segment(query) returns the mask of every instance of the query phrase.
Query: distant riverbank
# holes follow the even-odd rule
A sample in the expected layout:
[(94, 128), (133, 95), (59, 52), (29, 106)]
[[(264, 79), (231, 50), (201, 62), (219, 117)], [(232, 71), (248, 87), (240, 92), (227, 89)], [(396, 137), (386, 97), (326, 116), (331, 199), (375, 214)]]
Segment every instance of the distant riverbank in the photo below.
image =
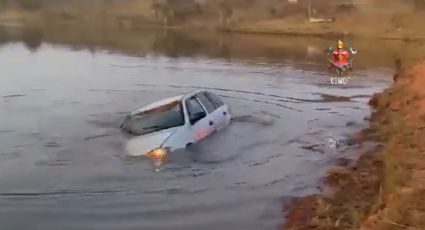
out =
[[(235, 5), (229, 3), (225, 8), (213, 0), (203, 5), (155, 5), (150, 2), (130, 1), (121, 2), (92, 4), (69, 4), (61, 5), (49, 4), (34, 10), (25, 10), (14, 8), (0, 10), (0, 25), (36, 25), (44, 27), (59, 26), (66, 26), (92, 28), (107, 30), (117, 29), (128, 30), (151, 28), (177, 29), (188, 31), (201, 31), (205, 30), (232, 33), (295, 36), (305, 36), (329, 38), (376, 39), (410, 41), (425, 41), (425, 32), (422, 21), (417, 19), (425, 17), (425, 10), (417, 9), (413, 6), (406, 3), (393, 3), (381, 2), (377, 5), (368, 3), (367, 7), (359, 5), (358, 8), (349, 10), (332, 7), (331, 12), (308, 18), (303, 11), (301, 6), (293, 8), (290, 12), (291, 6), (278, 5), (271, 2), (259, 6)], [(385, 6), (385, 10), (381, 9)]]
[[(145, 54), (153, 51), (172, 56), (178, 53), (190, 55), (205, 55), (228, 59), (260, 59), (271, 56), (280, 66), (286, 62), (306, 62), (321, 68), (326, 68), (326, 59), (324, 53), (325, 48), (335, 45), (336, 39), (332, 39), (320, 37), (300, 36), (276, 36), (270, 35), (264, 36), (233, 33), (220, 33), (214, 30), (188, 29), (163, 29), (159, 27), (147, 27), (136, 29), (102, 28), (86, 25), (67, 24), (63, 25), (54, 24), (50, 26), (21, 24), (0, 26), (0, 42), (23, 42), (34, 51), (44, 42), (56, 44), (70, 44), (80, 47), (88, 47), (92, 50), (105, 48), (114, 49), (120, 52), (137, 54)], [(378, 68), (392, 68), (396, 60), (401, 59), (404, 63), (424, 59), (425, 46), (418, 42), (410, 42), (394, 40), (377, 40), (348, 38), (344, 40), (346, 45), (354, 47), (360, 52), (356, 55), (355, 66), (356, 71), (360, 71)]]
[[(329, 22), (311, 22), (304, 18), (298, 18), (262, 20), (251, 22), (242, 22), (219, 27), (221, 31), (234, 33), (257, 34), (282, 35), (303, 36), (308, 36), (330, 38), (345, 38), (368, 39), (400, 40), (407, 41), (425, 41), (425, 29), (423, 29), (421, 23), (417, 22), (413, 17), (422, 17), (423, 13), (417, 13), (417, 15), (412, 15), (406, 16), (406, 22), (401, 25), (394, 25), (389, 18), (385, 18), (377, 19), (369, 17), (363, 17), (360, 15), (354, 16), (341, 17)], [(369, 21), (377, 21), (372, 23)]]
[(277, 26), (273, 27), (257, 26), (255, 27), (251, 25), (246, 27), (244, 26), (228, 26), (218, 27), (219, 31), (230, 33), (252, 34), (263, 35), (271, 35), (294, 36), (306, 36), (326, 38), (339, 39), (347, 38), (356, 39), (370, 39), (389, 40), (412, 41), (425, 41), (425, 33), (416, 33), (415, 35), (411, 35), (403, 33), (402, 32), (389, 34), (371, 33), (365, 33), (353, 30), (352, 31), (346, 30), (347, 31), (336, 29), (325, 29), (318, 25), (313, 25), (305, 27), (293, 26), (295, 27), (279, 27)]

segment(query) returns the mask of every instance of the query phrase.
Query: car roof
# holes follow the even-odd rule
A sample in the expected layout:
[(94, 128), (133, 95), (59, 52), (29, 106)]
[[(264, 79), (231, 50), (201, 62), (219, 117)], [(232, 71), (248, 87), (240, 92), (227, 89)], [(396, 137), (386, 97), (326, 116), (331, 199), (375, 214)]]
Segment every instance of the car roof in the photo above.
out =
[(132, 114), (136, 114), (140, 112), (146, 111), (154, 108), (169, 104), (176, 101), (181, 101), (182, 99), (185, 95), (178, 95), (180, 96), (176, 96), (163, 99), (150, 104), (139, 109), (133, 112), (132, 113)]
[(150, 104), (143, 107), (131, 113), (132, 115), (145, 111), (158, 107), (171, 103), (177, 101), (185, 100), (185, 99), (190, 97), (198, 93), (203, 92), (210, 92), (206, 90), (196, 90), (194, 91), (193, 91), (183, 95), (180, 95), (163, 99)]
[(191, 97), (199, 93), (208, 92), (210, 91), (204, 90), (196, 90), (194, 91), (193, 91), (184, 95), (184, 99), (185, 98)]

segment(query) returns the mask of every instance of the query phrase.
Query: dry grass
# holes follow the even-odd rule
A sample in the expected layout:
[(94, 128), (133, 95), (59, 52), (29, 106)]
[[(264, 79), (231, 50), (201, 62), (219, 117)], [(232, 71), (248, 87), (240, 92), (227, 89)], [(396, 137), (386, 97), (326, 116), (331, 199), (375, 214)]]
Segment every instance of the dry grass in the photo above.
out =
[[(414, 10), (411, 4), (401, 3), (396, 1), (364, 0), (365, 4), (359, 4), (357, 10), (341, 12), (327, 0), (314, 1), (314, 5), (319, 11), (318, 15), (336, 18), (334, 23), (309, 23), (306, 17), (306, 1), (301, 1), (300, 5), (296, 6), (285, 5), (282, 1), (270, 0), (258, 2), (245, 0), (229, 0), (224, 2), (233, 9), (226, 20), (229, 24), (219, 26), (219, 1), (209, 0), (207, 4), (199, 8), (199, 11), (193, 12), (188, 9), (181, 11), (182, 7), (167, 21), (167, 26), (184, 27), (195, 27), (204, 29), (206, 27), (217, 28), (227, 31), (247, 33), (307, 35), (332, 37), (353, 36), (370, 38), (401, 39), (425, 39), (422, 21), (417, 18), (425, 18), (425, 10)], [(164, 18), (154, 16), (152, 5), (152, 1), (139, 1), (133, 0), (106, 4), (102, 3), (82, 4), (67, 4), (63, 5), (51, 4), (45, 6), (39, 10), (39, 19), (49, 24), (69, 24), (100, 27), (105, 28), (134, 28), (150, 26), (164, 26)], [(25, 14), (33, 14), (33, 11), (21, 12), (19, 18), (23, 18)], [(0, 15), (0, 22), (4, 21)]]
[(311, 223), (315, 224), (315, 229), (362, 229), (366, 230), (425, 229), (425, 164), (423, 160), (425, 156), (425, 144), (422, 139), (425, 134), (425, 97), (422, 89), (425, 82), (425, 62), (401, 74), (401, 79), (392, 87), (384, 92), (374, 96), (370, 103), (377, 109), (371, 119), (371, 128), (364, 132), (365, 137), (381, 142), (381, 146), (369, 153), (363, 155), (359, 160), (355, 168), (339, 168), (331, 170), (328, 174), (326, 181), (337, 188), (335, 194), (328, 198), (317, 197), (308, 203), (297, 202), (307, 207), (318, 207), (318, 198), (326, 203), (320, 206), (326, 206), (325, 211), (315, 209), (308, 214), (309, 218), (302, 222), (298, 222), (290, 220), (292, 209), (288, 216), (289, 218), (284, 228), (289, 229), (311, 229)]
[(339, 12), (335, 10), (326, 16), (331, 17), (336, 21), (329, 23), (310, 23), (304, 14), (296, 14), (285, 17), (271, 18), (264, 18), (261, 20), (238, 20), (234, 23), (223, 28), (222, 30), (235, 32), (273, 34), (288, 34), (299, 35), (322, 36), (349, 36), (367, 38), (402, 39), (425, 39), (425, 33), (422, 22), (417, 18), (423, 18), (425, 15), (424, 11), (415, 10), (411, 5), (404, 3), (393, 1), (377, 1), (373, 4), (369, 1), (365, 1), (367, 4), (358, 6), (358, 10), (347, 12)]
[(421, 64), (404, 73), (402, 78), (393, 89), (387, 90), (384, 95), (379, 96), (384, 100), (393, 100), (393, 102), (382, 103), (378, 104), (378, 110), (387, 108), (396, 109), (400, 119), (387, 121), (388, 125), (397, 130), (390, 134), (387, 143), (387, 152), (384, 157), (385, 163), (385, 176), (383, 180), (383, 189), (385, 197), (382, 208), (380, 209), (365, 222), (363, 229), (425, 229), (425, 164), (423, 162), (425, 146), (423, 142), (424, 130), (419, 127), (424, 127), (424, 120), (422, 119), (425, 103), (423, 96), (424, 94), (421, 89), (424, 83), (425, 71), (424, 65)]
[[(383, 13), (352, 13), (342, 16), (343, 15), (336, 16), (336, 21), (329, 23), (310, 23), (305, 17), (297, 16), (280, 19), (274, 19), (258, 20), (254, 22), (250, 21), (245, 22), (243, 21), (224, 27), (222, 30), (234, 32), (251, 33), (276, 34), (290, 34), (299, 35), (322, 36), (348, 36), (364, 38), (373, 38), (415, 40), (417, 39), (421, 40), (425, 40), (425, 31), (422, 24), (417, 18), (424, 18), (425, 12), (418, 12), (411, 10), (405, 9), (391, 13), (391, 11)], [(374, 23), (370, 23), (372, 20)]]
[(312, 210), (307, 219), (298, 217), (298, 220), (303, 219), (300, 221), (294, 220), (294, 210), (301, 209), (298, 207), (290, 210), (285, 223), (284, 229), (333, 229), (337, 230), (356, 229), (360, 226), (361, 222), (373, 208), (374, 204), (380, 199), (380, 179), (382, 164), (376, 154), (369, 153), (362, 156), (354, 168), (337, 168), (330, 170), (325, 180), (329, 184), (338, 188), (333, 196), (329, 197), (313, 196), (316, 199), (308, 198), (309, 202), (299, 202), (295, 205), (304, 205), (304, 210)]
[(18, 10), (14, 9), (16, 10), (5, 10), (0, 13), (0, 24), (36, 24), (40, 23), (40, 13), (39, 11), (33, 12), (29, 12)]
[(150, 1), (127, 1), (122, 3), (118, 2), (109, 4), (76, 4), (78, 3), (72, 4), (58, 5), (54, 4), (45, 6), (39, 9), (28, 11), (15, 8), (7, 9), (0, 12), (0, 23), (3, 24), (11, 23), (36, 24), (40, 26), (65, 25), (71, 25), (89, 27), (108, 28), (112, 29), (117, 28), (135, 28), (146, 25), (155, 26), (160, 23), (157, 21), (153, 14)]

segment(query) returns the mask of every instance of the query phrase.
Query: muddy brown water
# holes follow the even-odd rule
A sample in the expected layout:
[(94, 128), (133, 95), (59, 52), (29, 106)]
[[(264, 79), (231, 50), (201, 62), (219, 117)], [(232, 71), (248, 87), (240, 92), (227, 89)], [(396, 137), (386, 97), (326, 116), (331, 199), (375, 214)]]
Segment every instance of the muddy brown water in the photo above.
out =
[[(151, 45), (140, 47), (112, 42), (64, 39), (54, 34), (45, 34), (37, 41), (16, 32), (3, 33), (0, 46), (0, 223), (3, 229), (103, 229), (277, 229), (281, 226), (286, 205), (294, 198), (321, 191), (320, 180), (327, 168), (341, 156), (355, 156), (358, 150), (343, 147), (333, 148), (329, 139), (344, 139), (366, 126), (364, 119), (371, 113), (367, 102), (370, 96), (388, 86), (392, 79), (390, 66), (367, 66), (354, 72), (348, 85), (342, 86), (331, 85), (329, 73), (317, 61), (299, 53), (277, 56), (265, 56), (267, 52), (234, 53), (228, 56), (215, 55), (210, 42), (196, 42), (191, 49), (183, 50), (176, 42), (146, 42), (152, 32), (132, 36)], [(174, 153), (160, 172), (155, 172), (150, 161), (144, 158), (128, 158), (123, 149), (128, 137), (119, 130), (120, 122), (128, 112), (162, 98), (188, 92), (197, 89), (207, 89), (221, 96), (231, 107), (235, 117), (232, 125), (191, 149)], [(303, 49), (298, 38), (292, 40), (302, 50), (308, 50), (309, 43), (305, 41)], [(229, 48), (237, 48), (237, 41), (231, 40)], [(304, 148), (309, 145), (318, 145), (319, 149)]]

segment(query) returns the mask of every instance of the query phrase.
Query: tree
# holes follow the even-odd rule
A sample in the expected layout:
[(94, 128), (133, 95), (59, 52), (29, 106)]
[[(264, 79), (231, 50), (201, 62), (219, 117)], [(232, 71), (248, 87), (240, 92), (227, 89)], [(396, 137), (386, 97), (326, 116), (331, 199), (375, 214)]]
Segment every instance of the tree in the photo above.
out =
[(414, 5), (416, 9), (425, 9), (425, 0), (414, 0)]
[(153, 0), (151, 6), (154, 15), (156, 20), (162, 20), (165, 25), (168, 25), (172, 21), (179, 20), (183, 20), (187, 17), (193, 15), (202, 13), (201, 3), (197, 2), (193, 0)]
[(170, 20), (172, 20), (174, 16), (174, 12), (171, 7), (170, 8), (167, 1), (164, 1), (152, 0), (151, 8), (152, 8), (154, 15), (155, 19), (158, 21), (162, 21), (163, 25), (168, 27)]
[(6, 4), (6, 0), (0, 0), (0, 9), (4, 8)]
[(43, 4), (42, 0), (11, 0), (12, 4), (16, 5), (23, 9), (28, 10), (34, 10), (42, 8)]
[(220, 24), (227, 24), (230, 18), (232, 17), (233, 13), (233, 8), (232, 1), (228, 0), (210, 0), (209, 3), (215, 10), (217, 12)]
[(223, 4), (220, 4), (218, 12), (219, 14), (219, 18), (220, 24), (226, 24), (228, 23), (230, 18), (231, 18), (233, 14), (233, 10), (230, 6), (225, 3), (221, 3)]
[(311, 0), (308, 0), (307, 7), (308, 13), (307, 11), (308, 15), (308, 19), (311, 19), (312, 17), (312, 5)]

